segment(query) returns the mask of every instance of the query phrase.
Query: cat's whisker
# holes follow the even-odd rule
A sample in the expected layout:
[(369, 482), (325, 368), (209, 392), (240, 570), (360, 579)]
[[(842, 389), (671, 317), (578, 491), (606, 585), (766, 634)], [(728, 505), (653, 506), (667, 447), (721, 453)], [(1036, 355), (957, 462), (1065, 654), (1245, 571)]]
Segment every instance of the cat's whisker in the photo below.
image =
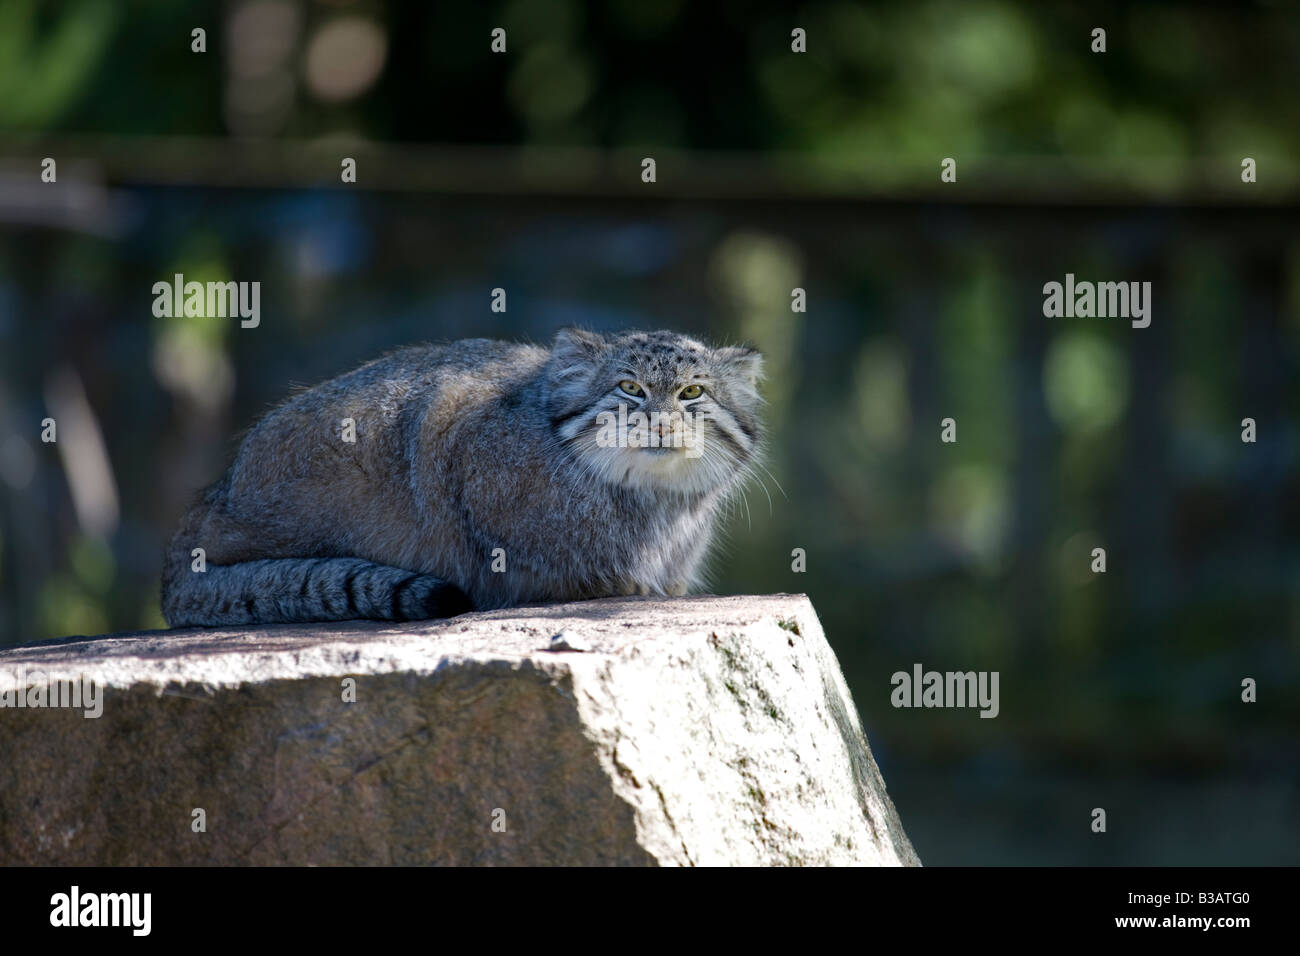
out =
[(761, 469), (771, 478), (783, 497), (788, 501), (788, 497), (780, 483), (770, 471), (759, 461), (755, 460), (754, 464)]

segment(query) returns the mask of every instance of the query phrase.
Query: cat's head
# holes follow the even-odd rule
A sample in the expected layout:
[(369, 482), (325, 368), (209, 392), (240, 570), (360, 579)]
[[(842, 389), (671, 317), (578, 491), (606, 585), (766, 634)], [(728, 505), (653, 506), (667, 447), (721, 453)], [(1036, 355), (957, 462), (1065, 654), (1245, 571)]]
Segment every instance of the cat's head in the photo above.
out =
[(762, 373), (762, 356), (755, 350), (742, 347), (711, 348), (684, 335), (666, 331), (620, 333), (607, 336), (571, 328), (558, 332), (547, 371), (547, 410), (555, 438), (573, 450), (579, 466), (595, 480), (631, 487), (647, 487), (697, 494), (733, 485), (745, 475), (758, 450), (761, 431), (757, 385)]

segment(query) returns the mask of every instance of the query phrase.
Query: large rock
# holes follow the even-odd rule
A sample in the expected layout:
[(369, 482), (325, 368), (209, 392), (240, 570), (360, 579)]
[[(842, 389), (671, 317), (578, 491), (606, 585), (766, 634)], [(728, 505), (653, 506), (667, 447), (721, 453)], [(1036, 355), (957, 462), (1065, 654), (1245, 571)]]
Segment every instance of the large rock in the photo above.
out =
[[(103, 715), (92, 720), (71, 709), (0, 708), (0, 864), (918, 864), (864, 737), (853, 702), (811, 604), (803, 595), (758, 597), (626, 598), (472, 614), (449, 620), (400, 625), (368, 623), (138, 633), (32, 644), (0, 651), (0, 694), (85, 674), (103, 686)], [(355, 702), (345, 702), (346, 677), (355, 677)], [(195, 833), (196, 807), (204, 811), (206, 830)]]

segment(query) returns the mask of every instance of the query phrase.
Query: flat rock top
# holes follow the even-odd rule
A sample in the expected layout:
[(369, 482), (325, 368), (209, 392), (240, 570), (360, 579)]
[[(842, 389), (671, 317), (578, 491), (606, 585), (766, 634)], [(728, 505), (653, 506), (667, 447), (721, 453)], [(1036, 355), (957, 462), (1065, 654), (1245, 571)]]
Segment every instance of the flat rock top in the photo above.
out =
[[(631, 645), (669, 638), (686, 639), (766, 621), (807, 622), (815, 627), (816, 615), (806, 595), (772, 594), (767, 595), (613, 598), (571, 603), (528, 606), (465, 614), (454, 618), (400, 623), (362, 621), (225, 628), (198, 628), (120, 633), (96, 637), (69, 637), (0, 649), (0, 691), (15, 683), (17, 669), (41, 670), (48, 679), (85, 673), (104, 683), (122, 685), (137, 682), (195, 681), (216, 684), (363, 671), (434, 670), (450, 661), (567, 658), (576, 654), (617, 655)], [(584, 652), (555, 651), (551, 638), (561, 633), (578, 638)]]
[[(0, 738), (0, 860), (40, 863), (199, 865), (226, 864), (420, 864), (915, 865), (918, 861), (890, 800), (833, 652), (806, 595), (633, 597), (511, 608), (418, 623), (353, 622), (140, 632), (39, 642), (0, 651), (0, 694), (85, 678), (109, 692), (98, 714), (35, 703), (2, 712)], [(206, 831), (191, 828), (194, 807), (211, 814)]]

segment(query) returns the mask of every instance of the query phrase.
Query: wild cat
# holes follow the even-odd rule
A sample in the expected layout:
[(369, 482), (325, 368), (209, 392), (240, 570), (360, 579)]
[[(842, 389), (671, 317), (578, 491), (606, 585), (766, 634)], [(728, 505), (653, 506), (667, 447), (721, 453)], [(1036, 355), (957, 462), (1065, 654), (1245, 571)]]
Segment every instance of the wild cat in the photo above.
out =
[(162, 610), (171, 627), (355, 619), (407, 620), (451, 616), (472, 609), (632, 594), (679, 595), (698, 585), (721, 506), (748, 476), (759, 455), (762, 357), (750, 347), (716, 347), (667, 331), (610, 334), (563, 329), (550, 348), (480, 339), (402, 349), (291, 397), (247, 432), (226, 475), (201, 494), (167, 548), (162, 583)]

